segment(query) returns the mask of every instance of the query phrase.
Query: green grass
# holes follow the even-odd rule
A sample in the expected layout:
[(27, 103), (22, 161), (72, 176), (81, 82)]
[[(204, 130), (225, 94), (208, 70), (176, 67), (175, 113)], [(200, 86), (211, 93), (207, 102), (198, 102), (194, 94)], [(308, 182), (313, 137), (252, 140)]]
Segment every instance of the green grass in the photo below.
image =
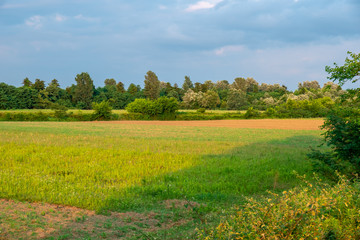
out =
[(0, 122), (0, 198), (34, 201), (40, 201), (75, 206), (88, 209), (117, 211), (148, 207), (163, 199), (187, 199), (208, 204), (230, 204), (241, 200), (243, 196), (264, 194), (267, 189), (278, 191), (296, 186), (297, 182), (296, 178), (292, 173), (294, 169), (301, 174), (311, 174), (311, 166), (306, 157), (309, 147), (318, 145), (321, 140), (319, 131), (273, 130), (172, 126), (108, 124), (90, 122), (86, 123), (74, 123)]
[[(46, 112), (53, 112), (53, 110), (49, 109), (14, 109), (12, 110), (0, 110), (0, 112), (8, 112), (12, 113), (12, 112), (16, 113), (23, 112), (25, 113), (30, 112), (37, 112), (41, 111), (45, 113)], [(207, 113), (216, 113), (220, 114), (227, 113), (238, 113), (240, 112), (243, 113), (247, 111), (229, 110), (206, 110)], [(80, 111), (84, 113), (93, 113), (93, 110), (87, 110), (73, 109), (69, 109), (68, 112), (71, 112), (76, 113)], [(124, 109), (116, 109), (111, 111), (113, 111), (113, 113), (119, 114), (126, 113), (128, 112)], [(197, 112), (197, 110), (181, 109), (180, 108), (179, 112)]]

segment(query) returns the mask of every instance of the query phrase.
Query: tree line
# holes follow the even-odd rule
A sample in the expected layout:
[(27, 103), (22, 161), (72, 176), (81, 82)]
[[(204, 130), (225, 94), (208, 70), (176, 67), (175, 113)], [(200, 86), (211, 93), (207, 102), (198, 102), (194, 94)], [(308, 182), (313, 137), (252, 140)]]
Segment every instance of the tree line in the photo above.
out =
[(56, 109), (60, 107), (82, 109), (91, 109), (94, 102), (99, 103), (105, 101), (109, 101), (113, 109), (124, 109), (130, 103), (135, 101), (135, 99), (144, 99), (155, 100), (161, 97), (175, 98), (178, 101), (181, 109), (197, 109), (201, 108), (212, 109), (244, 110), (250, 107), (259, 110), (264, 110), (281, 106), (290, 102), (312, 101), (321, 99), (329, 104), (336, 101), (346, 92), (338, 85), (332, 82), (328, 82), (321, 87), (317, 81), (306, 81), (298, 84), (298, 88), (293, 92), (288, 90), (286, 86), (278, 84), (259, 84), (255, 79), (238, 77), (231, 83), (225, 80), (215, 82), (208, 80), (203, 83), (197, 82), (193, 83), (189, 76), (185, 76), (184, 81), (181, 87), (176, 84), (160, 81), (154, 72), (148, 71), (145, 76), (144, 83), (144, 89), (132, 82), (126, 90), (123, 83), (112, 78), (104, 80), (104, 86), (95, 88), (93, 81), (88, 73), (84, 72), (76, 75), (75, 80), (76, 83), (64, 89), (60, 87), (58, 80), (54, 79), (46, 86), (45, 81), (37, 79), (33, 82), (25, 78), (21, 87), (15, 87), (4, 83), (0, 83), (0, 109), (44, 109), (51, 108)]

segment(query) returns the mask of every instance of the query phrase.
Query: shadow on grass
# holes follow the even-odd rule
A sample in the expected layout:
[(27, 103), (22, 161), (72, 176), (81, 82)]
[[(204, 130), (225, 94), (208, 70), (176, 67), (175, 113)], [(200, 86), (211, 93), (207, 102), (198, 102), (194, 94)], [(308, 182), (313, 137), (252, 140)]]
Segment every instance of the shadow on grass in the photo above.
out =
[(196, 166), (188, 169), (185, 169), (164, 175), (147, 178), (142, 179), (142, 184), (127, 189), (117, 195), (112, 196), (105, 200), (100, 212), (105, 211), (117, 211), (132, 210), (140, 208), (147, 208), (161, 200), (170, 199), (185, 199), (205, 203), (207, 204), (212, 203), (230, 205), (236, 202), (244, 199), (244, 196), (261, 195), (267, 190), (281, 191), (296, 186), (299, 182), (294, 173), (311, 175), (312, 171), (311, 164), (306, 155), (309, 151), (309, 146), (317, 146), (322, 142), (320, 137), (302, 135), (284, 139), (265, 142), (260, 142), (235, 148), (221, 155), (205, 155), (200, 157)]

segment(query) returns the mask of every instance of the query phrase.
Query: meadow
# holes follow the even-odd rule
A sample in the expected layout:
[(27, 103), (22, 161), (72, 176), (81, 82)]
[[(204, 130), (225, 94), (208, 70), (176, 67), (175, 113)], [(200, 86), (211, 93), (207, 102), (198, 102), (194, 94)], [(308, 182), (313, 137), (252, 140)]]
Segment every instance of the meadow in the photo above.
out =
[[(229, 209), (232, 205), (242, 203), (247, 196), (264, 196), (267, 190), (278, 192), (297, 186), (299, 182), (294, 173), (311, 175), (312, 171), (311, 163), (306, 156), (310, 148), (321, 144), (321, 130), (245, 129), (238, 128), (127, 124), (92, 122), (0, 122), (0, 198), (31, 202), (42, 202), (77, 207), (95, 211), (100, 214), (133, 211), (137, 212), (154, 211), (166, 200), (180, 200), (202, 206), (202, 211), (207, 214), (216, 213), (215, 223), (220, 217), (221, 209)], [(189, 233), (185, 232), (176, 236), (183, 238)], [(191, 223), (190, 228), (195, 229), (196, 223)]]

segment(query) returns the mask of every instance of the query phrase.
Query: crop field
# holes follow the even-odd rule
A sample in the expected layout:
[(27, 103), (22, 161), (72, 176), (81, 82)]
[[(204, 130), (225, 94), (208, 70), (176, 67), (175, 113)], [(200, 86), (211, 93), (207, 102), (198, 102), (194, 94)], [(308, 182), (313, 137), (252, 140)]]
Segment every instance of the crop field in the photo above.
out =
[[(195, 233), (195, 227), (204, 223), (202, 217), (207, 218), (207, 222), (217, 222), (222, 209), (229, 209), (232, 205), (244, 202), (244, 197), (265, 195), (267, 190), (280, 191), (296, 186), (299, 182), (293, 173), (312, 175), (311, 165), (306, 156), (310, 148), (321, 144), (321, 131), (317, 129), (322, 120), (290, 120), (295, 122), (287, 123), (283, 120), (266, 128), (257, 120), (262, 127), (256, 128), (244, 124), (247, 120), (239, 120), (238, 125), (234, 125), (234, 121), (222, 121), (220, 125), (165, 124), (166, 122), (131, 123), (107, 122), (60, 122), (0, 122), (0, 200), (0, 235), (5, 232), (6, 239), (18, 239), (26, 232), (26, 238), (65, 239), (91, 239), (104, 238), (151, 239), (156, 238), (183, 239)], [(91, 216), (101, 215), (93, 227), (79, 232), (65, 224), (55, 225), (46, 216), (53, 214), (65, 215), (54, 206), (70, 206), (81, 215), (66, 219), (77, 224), (90, 222)], [(29, 219), (26, 211), (13, 212), (13, 208), (26, 209), (21, 203), (32, 209), (44, 208), (44, 204), (57, 204), (42, 211), (31, 210), (38, 225), (20, 220)], [(114, 213), (131, 213), (137, 216), (127, 218), (120, 224)], [(147, 219), (154, 216), (149, 222), (136, 224), (134, 219)], [(275, 129), (287, 124), (295, 128)], [(7, 211), (13, 218), (18, 220), (16, 225), (8, 216)], [(66, 216), (72, 216), (69, 211)]]

